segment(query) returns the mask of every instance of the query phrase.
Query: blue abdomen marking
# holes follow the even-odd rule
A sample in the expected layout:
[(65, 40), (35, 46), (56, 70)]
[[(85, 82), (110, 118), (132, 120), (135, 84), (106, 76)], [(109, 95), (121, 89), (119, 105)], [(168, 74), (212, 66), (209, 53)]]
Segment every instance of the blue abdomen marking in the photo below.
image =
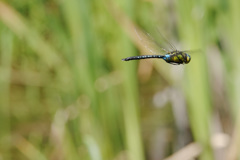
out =
[(166, 54), (163, 58), (165, 60), (169, 60), (170, 56), (171, 55)]

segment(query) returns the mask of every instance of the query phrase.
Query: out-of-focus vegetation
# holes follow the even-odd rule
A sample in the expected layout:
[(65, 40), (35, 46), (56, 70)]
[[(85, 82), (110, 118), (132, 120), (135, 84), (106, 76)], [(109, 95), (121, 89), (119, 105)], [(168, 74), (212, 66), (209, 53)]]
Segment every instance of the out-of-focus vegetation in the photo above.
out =
[[(84, 160), (157, 160), (169, 157), (168, 160), (181, 160), (197, 158), (203, 160), (233, 160), (239, 158), (240, 142), (240, 122), (239, 117), (240, 97), (240, 65), (239, 61), (240, 27), (240, 1), (236, 0), (225, 1), (157, 0), (141, 0), (137, 1), (121, 0), (54, 0), (9, 0), (0, 2), (0, 159), (4, 160), (13, 159), (21, 160), (25, 159), (40, 160), (55, 159)], [(156, 28), (160, 28), (161, 32), (181, 50), (201, 49), (200, 53), (193, 53), (191, 62), (186, 65), (170, 65), (161, 60), (124, 62), (120, 60), (124, 57), (150, 53), (143, 52), (134, 31), (135, 26), (153, 34), (157, 40), (161, 35), (155, 34)]]

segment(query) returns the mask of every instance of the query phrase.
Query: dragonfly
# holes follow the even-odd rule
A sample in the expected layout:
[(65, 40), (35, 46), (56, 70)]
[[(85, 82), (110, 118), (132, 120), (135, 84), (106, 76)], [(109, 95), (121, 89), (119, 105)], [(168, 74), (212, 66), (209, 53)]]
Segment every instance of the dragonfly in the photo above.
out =
[(155, 44), (153, 45), (158, 47), (157, 52), (161, 53), (164, 52), (166, 53), (162, 55), (155, 54), (153, 55), (145, 55), (135, 56), (124, 58), (121, 60), (126, 61), (136, 60), (145, 59), (155, 58), (158, 59), (162, 59), (166, 62), (173, 65), (188, 64), (191, 60), (191, 56), (186, 52), (192, 52), (190, 51), (183, 51), (177, 50), (175, 46), (171, 43), (162, 35), (162, 37), (169, 45), (171, 49), (171, 51), (168, 50), (159, 46), (159, 44), (148, 34), (144, 33), (143, 32), (141, 37), (138, 32), (135, 30), (137, 34), (138, 37), (143, 44), (144, 47), (148, 50), (153, 53), (153, 48), (152, 48), (147, 45), (143, 43), (146, 42), (152, 41), (151, 44)]

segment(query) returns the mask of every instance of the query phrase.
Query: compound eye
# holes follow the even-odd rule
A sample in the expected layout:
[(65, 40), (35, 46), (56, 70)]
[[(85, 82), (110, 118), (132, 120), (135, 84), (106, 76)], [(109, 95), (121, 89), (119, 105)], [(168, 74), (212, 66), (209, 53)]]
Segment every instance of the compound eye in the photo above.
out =
[(191, 59), (191, 58), (188, 54), (187, 59), (187, 63), (189, 63)]

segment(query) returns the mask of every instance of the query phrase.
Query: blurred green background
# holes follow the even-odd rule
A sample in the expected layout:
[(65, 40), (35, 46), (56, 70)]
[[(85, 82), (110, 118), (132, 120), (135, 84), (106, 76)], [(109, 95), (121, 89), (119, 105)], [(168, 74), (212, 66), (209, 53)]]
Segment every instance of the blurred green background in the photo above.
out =
[[(189, 159), (212, 160), (232, 160), (239, 159), (240, 143), (240, 122), (239, 118), (240, 96), (240, 54), (239, 50), (240, 38), (240, 0), (203, 0), (199, 1), (187, 0), (178, 1), (174, 0), (38, 0), (6, 0), (0, 2), (0, 160), (16, 159), (21, 160), (66, 160), (160, 160), (168, 157), (168, 160), (185, 160)], [(180, 50), (202, 49), (200, 53), (193, 53), (191, 62), (186, 65), (170, 65), (161, 60), (124, 62), (120, 59), (130, 56), (151, 53), (141, 52), (141, 46), (134, 32), (134, 26), (153, 34), (154, 38), (158, 39), (158, 35), (153, 31), (157, 28)]]

